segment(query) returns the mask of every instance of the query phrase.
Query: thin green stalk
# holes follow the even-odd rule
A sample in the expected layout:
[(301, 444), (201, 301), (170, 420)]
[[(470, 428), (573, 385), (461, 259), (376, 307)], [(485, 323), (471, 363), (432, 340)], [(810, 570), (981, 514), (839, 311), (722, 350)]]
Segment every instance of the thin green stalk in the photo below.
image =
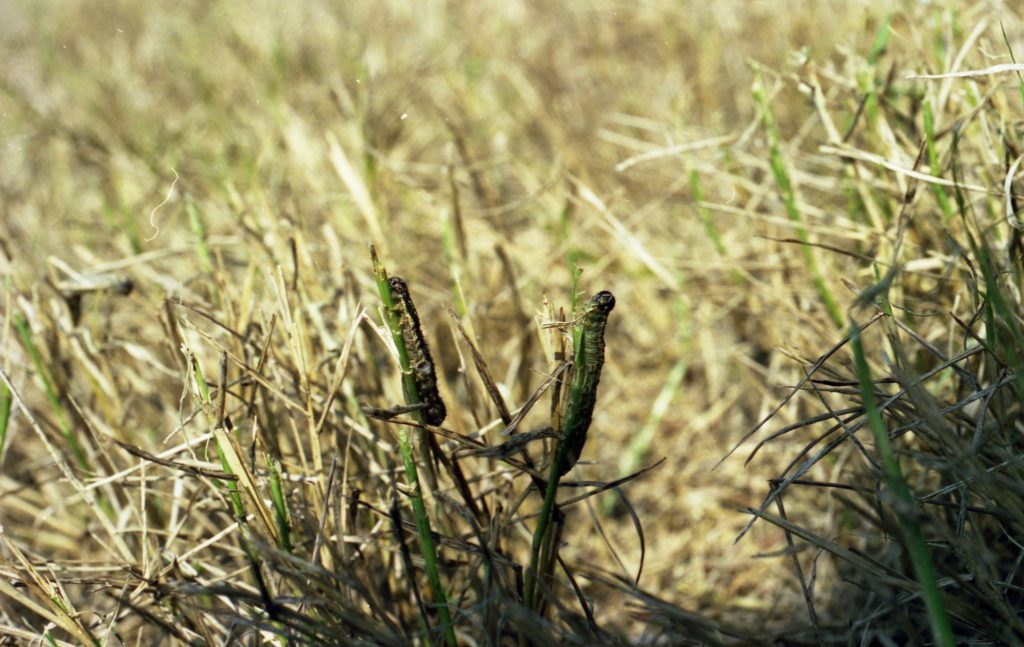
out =
[(10, 414), (13, 398), (12, 394), (5, 384), (0, 384), (0, 470), (2, 470), (3, 460), (5, 453), (5, 442), (9, 424)]
[[(558, 443), (550, 469), (541, 510), (531, 543), (531, 557), (524, 581), (524, 602), (528, 608), (537, 610), (537, 590), (542, 550), (554, 512), (556, 495), (560, 478), (559, 467), (566, 459), (568, 452), (568, 444), (563, 437)], [(578, 307), (578, 285), (582, 270), (577, 264), (578, 251), (570, 243), (570, 232), (572, 209), (572, 202), (567, 200), (560, 216), (560, 229), (566, 249), (566, 259), (570, 272), (570, 310), (575, 318)], [(573, 326), (572, 333), (575, 359), (578, 367), (582, 359), (582, 326)], [(579, 389), (573, 388), (572, 394), (577, 394)], [(551, 559), (543, 562), (550, 563)], [(578, 370), (575, 375), (580, 375)]]
[(68, 444), (79, 466), (84, 469), (89, 470), (89, 462), (84, 450), (74, 434), (69, 418), (58, 394), (49, 372), (43, 362), (41, 355), (32, 338), (27, 322), (23, 316), (17, 314), (13, 321), (23, 345), (31, 358), (42, 383), (55, 415), (60, 433)]
[(403, 428), (399, 432), (400, 451), (407, 477), (407, 483), (411, 491), (411, 501), (418, 532), (421, 551), (428, 580), (435, 599), (442, 625), (446, 643), (452, 647), (457, 644), (448, 606), (447, 596), (440, 578), (437, 560), (437, 552), (429, 517), (423, 497), (414, 456), (408, 434)]
[[(582, 269), (574, 264), (570, 264), (570, 310), (575, 318), (578, 312), (579, 284), (579, 280), (582, 274)], [(574, 348), (578, 348), (580, 341), (580, 336), (582, 330), (580, 326), (575, 326), (572, 331), (573, 337)], [(574, 255), (569, 256), (574, 257)]]
[(867, 57), (867, 61), (871, 67), (876, 67), (881, 57), (887, 50), (891, 34), (891, 22), (890, 15), (887, 14), (880, 25), (871, 49)]
[[(690, 184), (697, 211), (704, 225), (705, 233), (719, 255), (724, 260), (728, 259), (727, 250), (709, 209), (703, 204), (705, 198), (700, 175), (695, 168), (691, 168), (689, 176)], [(745, 278), (736, 268), (731, 268), (730, 275), (737, 284), (745, 284)]]
[[(454, 308), (461, 319), (467, 320), (468, 308), (466, 301), (461, 279), (462, 271), (460, 260), (456, 252), (456, 238), (457, 234), (454, 229), (453, 217), (442, 211), (440, 215), (442, 227), (442, 244), (451, 279), (451, 284), (454, 300)], [(467, 321), (467, 325), (472, 323)]]
[[(446, 593), (442, 585), (439, 573), (436, 547), (420, 484), (413, 448), (408, 434), (404, 427), (398, 429), (399, 448), (411, 493), (412, 506), (417, 525), (420, 547), (426, 572), (442, 624), (442, 631), (449, 646), (453, 647), (457, 644)], [(419, 404), (421, 400), (410, 366), (409, 356), (394, 308), (395, 304), (386, 270), (380, 263), (375, 250), (371, 245), (371, 256), (379, 292), (387, 314), (389, 327), (396, 345), (403, 374), (403, 387), (408, 404)]]
[(145, 249), (143, 239), (139, 229), (139, 220), (134, 212), (109, 201), (104, 201), (101, 207), (100, 212), (108, 226), (113, 230), (123, 232), (127, 237), (130, 248), (133, 254), (141, 254)]
[(281, 538), (280, 545), (286, 552), (292, 553), (292, 547), (290, 541), (290, 518), (282, 485), (280, 461), (269, 455), (267, 458), (271, 498), (275, 513), (275, 518)]
[[(923, 122), (926, 139), (926, 149), (931, 175), (937, 175), (939, 171), (939, 164), (936, 144), (935, 143), (934, 118), (930, 100), (925, 100), (923, 107)], [(944, 187), (937, 183), (930, 183), (934, 195), (939, 206), (942, 211), (947, 222), (954, 216), (951, 203)]]
[[(238, 482), (234, 480), (227, 480), (225, 483), (240, 532), (240, 540), (244, 551), (249, 561), (249, 566), (255, 581), (262, 594), (269, 595), (265, 578), (261, 570), (259, 557), (254, 545), (252, 534), (246, 518), (246, 513)], [(192, 372), (200, 402), (214, 436), (218, 456), (224, 471), (229, 474), (239, 474), (232, 467), (227, 452), (234, 452), (233, 448), (225, 447), (217, 433), (222, 423), (220, 416), (212, 400), (207, 382), (197, 359), (190, 353)], [(225, 368), (222, 362), (221, 389), (225, 388), (223, 384)], [(287, 643), (286, 637), (282, 635), (277, 638), (282, 645)], [(273, 624), (283, 631), (284, 626), (276, 620)], [(264, 609), (268, 614), (271, 609)]]
[[(203, 408), (211, 428), (214, 429), (219, 423), (216, 417), (207, 382), (196, 358), (192, 355), (191, 360), (193, 371), (193, 375), (200, 399), (200, 403)], [(225, 482), (236, 518), (241, 522), (245, 519), (245, 511), (237, 482), (232, 479)], [(220, 462), (225, 473), (234, 474), (226, 454), (228, 449), (224, 448), (215, 435), (215, 444)]]
[(666, 377), (665, 382), (659, 394), (651, 406), (651, 411), (646, 422), (637, 434), (632, 437), (620, 462), (620, 476), (625, 476), (637, 470), (644, 458), (648, 453), (658, 427), (664, 417), (680, 388), (687, 372), (688, 364), (688, 359), (685, 355), (675, 364)]
[[(579, 281), (582, 271), (578, 264), (579, 251), (571, 244), (571, 228), (573, 208), (573, 203), (567, 199), (560, 215), (560, 231), (566, 251), (566, 260), (570, 273), (570, 312), (575, 316), (578, 310), (578, 289)], [(574, 327), (573, 333), (574, 348), (579, 342), (580, 327)]]
[[(5, 452), (5, 444), (10, 418), (13, 396), (5, 382), (0, 384), (0, 473), (3, 468)], [(6, 325), (0, 328), (0, 348), (8, 347), (10, 327)], [(11, 280), (8, 276), (4, 282), (4, 295), (8, 311), (10, 308), (10, 296)], [(8, 362), (4, 362), (4, 366), (0, 367), (9, 370)], [(5, 323), (10, 322), (10, 318), (5, 318)]]
[[(1005, 27), (1001, 21), (1000, 26), (1004, 42), (1007, 48), (1007, 53), (1014, 64), (1018, 64), (1011, 44), (1008, 36), (1005, 30)], [(1018, 69), (1016, 74), (1018, 78), (1018, 93), (1021, 100), (1024, 100), (1024, 78)]]
[[(570, 234), (573, 209), (573, 205), (572, 201), (567, 199), (559, 216), (560, 232), (562, 237), (562, 241), (566, 249), (566, 260), (571, 271), (578, 267), (578, 251), (571, 243), (571, 236)], [(572, 305), (575, 306), (575, 297)]]
[(566, 414), (562, 421), (562, 428), (550, 469), (542, 507), (531, 545), (531, 556), (524, 583), (524, 602), (530, 609), (539, 610), (538, 586), (540, 580), (549, 576), (555, 562), (554, 553), (558, 548), (551, 546), (546, 556), (542, 555), (555, 509), (555, 502), (559, 481), (572, 467), (578, 459), (584, 446), (594, 407), (604, 356), (604, 330), (608, 315), (614, 307), (615, 299), (610, 292), (599, 292), (593, 297), (580, 317), (578, 340), (575, 347), (575, 367)]
[(556, 495), (560, 478), (557, 467), (564, 461), (567, 454), (568, 444), (560, 441), (550, 468), (544, 499), (537, 525), (532, 538), (530, 564), (525, 574), (524, 585), (524, 604), (531, 609), (536, 609), (538, 582), (540, 576), (538, 569), (541, 559), (541, 552), (554, 512)]
[(866, 360), (858, 324), (851, 318), (851, 345), (863, 403), (868, 422), (874, 435), (877, 450), (882, 460), (884, 482), (888, 490), (896, 499), (894, 506), (907, 549), (926, 607), (934, 640), (942, 647), (952, 647), (955, 642), (948, 614), (940, 591), (928, 548), (917, 520), (913, 513), (916, 503), (904, 479), (875, 398), (874, 383)]
[(771, 110), (766, 91), (759, 71), (755, 69), (753, 92), (754, 99), (760, 109), (770, 151), (770, 163), (775, 180), (781, 192), (789, 219), (795, 223), (795, 230), (802, 249), (806, 265), (819, 294), (830, 316), (837, 328), (843, 328), (843, 316), (822, 275), (796, 200), (795, 191), (781, 151), (779, 131)]
[(214, 264), (209, 250), (205, 225), (193, 200), (187, 199), (185, 205), (189, 218), (190, 226), (195, 237), (196, 247), (196, 253), (200, 263), (200, 267), (205, 274), (212, 274), (214, 269)]
[(708, 209), (703, 204), (705, 198), (701, 181), (699, 174), (695, 168), (691, 168), (689, 175), (690, 184), (697, 211), (704, 225), (706, 235), (711, 242), (718, 253), (722, 256), (726, 256), (726, 249), (715, 223)]
[(876, 87), (876, 81), (878, 62), (887, 49), (891, 33), (890, 17), (886, 15), (876, 35), (872, 48), (867, 57), (868, 67), (860, 72), (857, 79), (860, 90), (865, 95), (864, 115), (870, 127), (874, 129), (878, 123), (879, 103)]
[(972, 240), (971, 244), (976, 264), (980, 268), (984, 281), (985, 289), (983, 307), (985, 318), (986, 341), (994, 355), (1000, 358), (1001, 363), (1011, 367), (1016, 377), (1015, 383), (1019, 391), (1024, 392), (1024, 373), (1020, 370), (1024, 363), (1024, 332), (1018, 323), (1018, 316), (999, 282), (999, 269), (988, 244), (982, 238), (977, 241)]

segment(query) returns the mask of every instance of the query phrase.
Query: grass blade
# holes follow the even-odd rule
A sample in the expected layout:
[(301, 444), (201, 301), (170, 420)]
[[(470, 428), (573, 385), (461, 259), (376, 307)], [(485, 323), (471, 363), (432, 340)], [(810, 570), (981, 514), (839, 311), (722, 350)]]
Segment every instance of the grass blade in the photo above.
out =
[(770, 105), (765, 87), (759, 70), (755, 70), (755, 77), (753, 93), (754, 99), (759, 108), (770, 151), (770, 163), (773, 175), (781, 193), (788, 217), (795, 225), (795, 232), (801, 244), (806, 266), (830, 317), (837, 328), (843, 328), (843, 317), (836, 302), (829, 289), (818, 265), (816, 256), (803, 221), (803, 217), (799, 209), (792, 180), (781, 151), (780, 136)]
[[(412, 445), (408, 433), (404, 427), (400, 427), (397, 432), (399, 441), (399, 448), (410, 492), (410, 496), (419, 536), (419, 541), (425, 569), (442, 624), (441, 630), (448, 645), (453, 647), (457, 644), (446, 594), (439, 575), (437, 552), (430, 521), (424, 501)], [(403, 333), (402, 323), (396, 311), (399, 296), (394, 294), (387, 272), (378, 259), (375, 249), (371, 245), (371, 253), (378, 290), (388, 315), (389, 327), (396, 345), (403, 374), (403, 384), (408, 404), (417, 404), (423, 402), (415, 376), (406, 339), (411, 333), (408, 329)], [(425, 344), (420, 351), (425, 352)], [(406, 309), (407, 314), (413, 314)]]
[(952, 647), (955, 643), (949, 618), (939, 587), (929, 551), (914, 513), (916, 503), (905, 481), (875, 397), (874, 383), (865, 355), (859, 328), (851, 317), (850, 340), (860, 391), (869, 425), (874, 435), (877, 450), (882, 460), (884, 482), (895, 499), (896, 512), (917, 580), (922, 590), (934, 640), (942, 647)]

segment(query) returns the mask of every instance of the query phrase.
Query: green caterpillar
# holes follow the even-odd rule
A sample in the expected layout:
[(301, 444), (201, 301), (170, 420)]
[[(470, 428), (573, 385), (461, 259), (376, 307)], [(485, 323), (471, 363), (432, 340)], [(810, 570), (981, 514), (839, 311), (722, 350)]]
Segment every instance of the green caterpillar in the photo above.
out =
[(446, 417), (446, 408), (438, 390), (437, 373), (425, 338), (422, 332), (418, 315), (409, 292), (407, 284), (400, 277), (390, 277), (389, 284), (394, 300), (394, 309), (398, 315), (402, 335), (409, 360), (412, 375), (424, 407), (421, 411), (423, 422), (436, 426), (441, 425)]
[(586, 307), (582, 316), (582, 330), (575, 360), (575, 373), (571, 389), (569, 403), (564, 420), (561, 448), (556, 455), (556, 459), (561, 458), (558, 468), (558, 477), (564, 476), (578, 461), (585, 444), (596, 400), (597, 389), (604, 361), (604, 334), (609, 314), (615, 306), (615, 298), (609, 291), (602, 291), (594, 295)]

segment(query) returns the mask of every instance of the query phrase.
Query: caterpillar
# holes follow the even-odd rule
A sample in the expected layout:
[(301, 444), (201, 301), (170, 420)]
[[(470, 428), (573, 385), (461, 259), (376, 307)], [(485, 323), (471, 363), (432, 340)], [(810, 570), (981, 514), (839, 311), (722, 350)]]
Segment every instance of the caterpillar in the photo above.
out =
[(564, 476), (578, 461), (583, 450), (596, 401), (597, 388), (604, 362), (604, 334), (609, 314), (615, 306), (615, 298), (609, 291), (601, 291), (593, 296), (583, 313), (580, 339), (576, 354), (576, 363), (568, 407), (564, 419), (562, 438), (562, 447), (556, 454), (556, 460), (561, 459), (558, 469), (558, 477)]
[(436, 369), (425, 338), (422, 331), (418, 315), (405, 281), (398, 277), (390, 277), (389, 284), (394, 301), (394, 309), (399, 319), (399, 324), (408, 357), (413, 379), (424, 407), (421, 411), (422, 418), (425, 423), (436, 426), (443, 424), (447, 414), (446, 408), (439, 392)]

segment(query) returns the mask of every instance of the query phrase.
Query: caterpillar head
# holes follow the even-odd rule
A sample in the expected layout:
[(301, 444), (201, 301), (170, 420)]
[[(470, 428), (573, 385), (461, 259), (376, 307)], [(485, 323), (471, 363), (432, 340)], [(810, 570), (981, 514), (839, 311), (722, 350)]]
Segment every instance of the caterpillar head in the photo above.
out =
[(615, 298), (611, 292), (607, 291), (602, 291), (595, 294), (590, 301), (590, 305), (597, 310), (606, 314), (612, 311), (616, 303)]
[(396, 276), (391, 276), (388, 280), (392, 293), (397, 296), (403, 296), (408, 294), (408, 287), (404, 280)]

